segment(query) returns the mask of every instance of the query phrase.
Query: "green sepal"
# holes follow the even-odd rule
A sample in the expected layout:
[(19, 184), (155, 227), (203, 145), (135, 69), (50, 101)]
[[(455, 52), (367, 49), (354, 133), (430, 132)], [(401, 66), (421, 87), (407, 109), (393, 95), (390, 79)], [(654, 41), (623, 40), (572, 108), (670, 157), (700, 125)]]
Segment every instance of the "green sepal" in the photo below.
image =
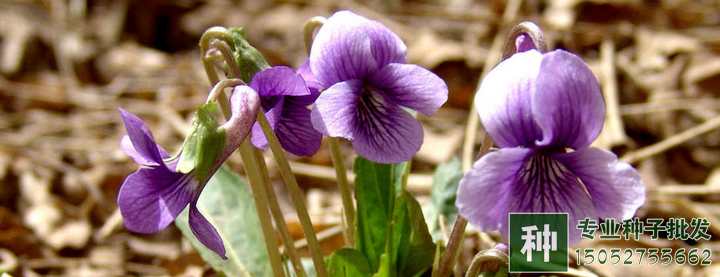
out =
[(241, 28), (230, 28), (229, 33), (233, 41), (232, 47), (236, 61), (242, 70), (241, 74), (241, 78), (244, 82), (249, 83), (254, 75), (258, 72), (271, 66), (269, 64), (262, 54), (245, 39), (245, 34), (244, 29), (240, 27)]
[(176, 170), (183, 173), (187, 173), (194, 172), (195, 178), (201, 182), (205, 182), (210, 176), (211, 171), (222, 152), (225, 145), (225, 131), (218, 128), (219, 124), (214, 115), (219, 111), (216, 103), (208, 103), (199, 107), (194, 118), (190, 135), (185, 139)]

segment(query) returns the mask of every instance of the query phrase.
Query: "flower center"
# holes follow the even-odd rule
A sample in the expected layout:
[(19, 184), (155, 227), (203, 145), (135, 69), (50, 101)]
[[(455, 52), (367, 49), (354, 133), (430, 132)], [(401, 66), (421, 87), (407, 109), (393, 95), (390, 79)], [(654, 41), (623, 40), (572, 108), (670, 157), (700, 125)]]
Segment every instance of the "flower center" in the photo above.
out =
[(276, 106), (278, 102), (286, 96), (266, 96), (261, 98), (261, 104), (262, 108), (266, 111), (271, 109)]
[(518, 179), (522, 185), (517, 187), (521, 196), (519, 205), (528, 208), (533, 211), (553, 211), (558, 208), (573, 202), (577, 196), (577, 192), (580, 191), (588, 197), (590, 197), (586, 187), (578, 177), (560, 162), (554, 159), (548, 154), (539, 153), (532, 156), (525, 164), (518, 174)]
[[(357, 119), (361, 124), (363, 131), (367, 136), (386, 136), (386, 139), (396, 141), (400, 141), (396, 131), (387, 129), (396, 125), (391, 114), (393, 108), (380, 93), (380, 92), (370, 86), (366, 86), (359, 98), (357, 112)], [(382, 140), (371, 140), (371, 143), (376, 143)], [(383, 145), (374, 145), (377, 147), (386, 147)]]

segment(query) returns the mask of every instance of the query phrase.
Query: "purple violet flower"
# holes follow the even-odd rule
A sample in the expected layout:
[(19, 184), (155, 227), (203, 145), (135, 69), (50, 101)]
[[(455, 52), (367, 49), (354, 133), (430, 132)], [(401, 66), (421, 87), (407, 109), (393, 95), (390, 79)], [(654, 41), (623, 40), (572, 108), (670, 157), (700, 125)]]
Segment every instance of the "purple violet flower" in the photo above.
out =
[[(257, 73), (249, 85), (259, 93), (263, 109), (270, 125), (275, 132), (282, 147), (289, 152), (299, 156), (309, 156), (313, 154), (319, 149), (323, 135), (312, 127), (309, 106), (317, 99), (319, 92), (316, 87), (309, 89), (302, 75), (302, 68), (296, 73), (290, 67), (282, 66), (275, 66)], [(268, 142), (258, 122), (253, 127), (251, 139), (256, 148), (267, 149)]]
[(383, 163), (395, 163), (408, 160), (419, 150), (423, 140), (423, 130), (421, 125), (405, 108), (411, 109), (427, 115), (432, 114), (447, 101), (448, 89), (444, 81), (431, 72), (419, 66), (405, 63), (406, 47), (400, 38), (380, 23), (362, 17), (347, 11), (340, 11), (331, 16), (318, 32), (313, 43), (309, 59), (310, 68), (318, 83), (324, 90), (315, 103), (312, 113), (312, 124), (319, 131), (328, 136), (345, 138), (351, 141), (354, 149), (360, 155), (372, 161)]
[(571, 243), (580, 240), (578, 229), (571, 227), (584, 217), (628, 219), (644, 202), (645, 190), (639, 174), (629, 164), (619, 161), (613, 153), (589, 146), (602, 130), (605, 114), (605, 106), (598, 82), (586, 64), (577, 56), (562, 50), (542, 54), (533, 48), (527, 49), (527, 41), (519, 40), (520, 51), (498, 65), (484, 78), (475, 100), (483, 125), (500, 149), (483, 156), (462, 179), (459, 186), (456, 204), (461, 215), (474, 225), (485, 231), (499, 230), (506, 239), (508, 212), (569, 212)]
[[(198, 180), (192, 172), (184, 174), (176, 170), (179, 155), (173, 158), (161, 146), (157, 145), (150, 131), (141, 119), (135, 115), (120, 108), (121, 115), (128, 134), (122, 138), (121, 146), (124, 152), (140, 165), (139, 169), (126, 178), (120, 189), (117, 201), (126, 227), (133, 232), (149, 234), (158, 232), (168, 226), (189, 203), (189, 224), (192, 231), (199, 241), (225, 259), (225, 249), (221, 238), (215, 229), (200, 212), (195, 205), (207, 180)], [(231, 98), (232, 117), (219, 127), (225, 134), (225, 147), (210, 169), (210, 177), (247, 136), (258, 112), (259, 100), (257, 94), (248, 87), (236, 87)]]

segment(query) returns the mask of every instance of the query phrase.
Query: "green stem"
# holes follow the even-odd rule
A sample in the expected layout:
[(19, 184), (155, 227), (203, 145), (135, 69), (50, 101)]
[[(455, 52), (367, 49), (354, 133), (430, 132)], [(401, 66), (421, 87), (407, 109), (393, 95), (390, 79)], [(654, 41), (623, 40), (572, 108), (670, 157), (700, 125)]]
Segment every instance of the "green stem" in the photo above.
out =
[(410, 173), (411, 173), (412, 159), (407, 161), (404, 169), (402, 175), (401, 183), (401, 187), (402, 191), (406, 191), (407, 189), (409, 177)]
[[(263, 232), (263, 236), (270, 263), (274, 276), (279, 277), (284, 276), (284, 272), (281, 258), (274, 235), (275, 234), (269, 214), (269, 204), (267, 192), (264, 188), (266, 179), (260, 174), (264, 172), (260, 167), (257, 157), (253, 152), (255, 151), (247, 137), (240, 147), (240, 152), (253, 195), (256, 209)], [(210, 97), (216, 98), (219, 103), (225, 118), (229, 119), (231, 115), (229, 99), (225, 96), (224, 92), (225, 85), (233, 84), (238, 80), (226, 80), (220, 81), (214, 66), (210, 60), (206, 55), (208, 51), (208, 46), (210, 39), (214, 36), (224, 36), (224, 32), (210, 30), (206, 32), (201, 39), (202, 60), (209, 80), (214, 87)], [(214, 86), (220, 82), (221, 86)]]
[[(210, 82), (213, 86), (220, 82), (219, 78), (210, 58), (205, 56), (205, 53), (203, 53), (202, 61), (206, 73)], [(218, 102), (223, 113), (226, 118), (230, 118), (230, 106), (226, 96), (224, 93), (224, 88), (218, 92), (221, 94), (215, 97), (220, 100)]]
[(272, 186), (264, 159), (261, 152), (255, 149), (254, 154), (264, 180), (265, 189), (266, 191), (271, 213), (278, 229), (282, 237), (286, 252), (290, 259), (296, 273), (297, 277), (303, 277), (307, 275), (302, 265), (299, 254), (297, 252), (294, 241), (290, 235), (289, 230), (277, 200), (277, 196)]
[(269, 145), (277, 163), (281, 176), (288, 189), (292, 201), (294, 205), (306, 238), (318, 277), (324, 277), (328, 276), (318, 240), (311, 221), (309, 214), (305, 205), (305, 200), (303, 194), (291, 169), (285, 153), (270, 125), (263, 113), (258, 113), (258, 121), (267, 139)]
[(255, 151), (249, 140), (248, 138), (240, 145), (240, 152), (246, 171), (247, 176), (250, 182), (250, 186), (255, 199), (255, 204), (258, 214), (270, 262), (274, 276), (284, 276), (282, 265), (281, 258), (279, 253), (269, 212), (269, 203), (266, 191), (263, 187), (264, 180), (261, 175), (261, 171), (257, 158), (253, 152)]
[(343, 207), (343, 213), (345, 216), (346, 225), (344, 229), (344, 233), (346, 240), (346, 244), (349, 246), (353, 246), (355, 237), (354, 231), (355, 225), (355, 212), (352, 198), (352, 194), (348, 179), (347, 174), (339, 144), (339, 138), (329, 137), (328, 138), (329, 147), (337, 178), (338, 185), (341, 195)]

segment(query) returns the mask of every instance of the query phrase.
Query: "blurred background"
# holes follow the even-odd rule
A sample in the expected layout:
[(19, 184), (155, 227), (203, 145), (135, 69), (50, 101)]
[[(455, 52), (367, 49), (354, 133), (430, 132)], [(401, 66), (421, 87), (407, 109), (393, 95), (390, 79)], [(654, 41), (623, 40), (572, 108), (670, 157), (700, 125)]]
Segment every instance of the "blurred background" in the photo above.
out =
[[(103, 276), (158, 275), (215, 276), (174, 226), (156, 235), (136, 235), (124, 230), (114, 201), (123, 178), (137, 168), (119, 149), (119, 140), (125, 132), (116, 109), (120, 106), (145, 118), (159, 143), (172, 151), (178, 149), (194, 108), (205, 100), (209, 85), (199, 60), (198, 40), (203, 31), (212, 26), (245, 26), (248, 40), (265, 55), (271, 64), (297, 66), (306, 58), (302, 30), (303, 23), (312, 16), (328, 16), (338, 9), (347, 9), (384, 23), (406, 41), (409, 61), (433, 70), (450, 85), (449, 101), (434, 117), (421, 117), (425, 128), (425, 143), (415, 159), (409, 187), (425, 204), (429, 201), (434, 168), (459, 156), (472, 96), (482, 73), (497, 62), (506, 33), (518, 21), (531, 20), (541, 26), (551, 48), (563, 48), (582, 56), (600, 79), (608, 107), (606, 126), (595, 146), (610, 149), (639, 168), (648, 190), (647, 202), (638, 212), (639, 217), (705, 217), (710, 219), (712, 240), (700, 244), (690, 241), (644, 239), (639, 242), (587, 242), (581, 247), (703, 247), (720, 254), (720, 131), (720, 23), (720, 1), (640, 0), (481, 1), (461, 0), (318, 1), (300, 0), (272, 1), (174, 1), (0, 0), (0, 270), (19, 276)], [(311, 215), (328, 254), (343, 243), (339, 230), (341, 203), (335, 189), (334, 172), (325, 146), (314, 157), (294, 158), (292, 165), (307, 196)], [(705, 267), (682, 265), (646, 265), (592, 266), (588, 269), (609, 276), (720, 276), (720, 265)], [(492, 245), (492, 236), (480, 236), (470, 228), (461, 255), (460, 271), (467, 266), (475, 253)], [(303, 235), (270, 156), (266, 157), (293, 234), (299, 240)], [(231, 159), (229, 165), (239, 172), (243, 170), (238, 158)]]

